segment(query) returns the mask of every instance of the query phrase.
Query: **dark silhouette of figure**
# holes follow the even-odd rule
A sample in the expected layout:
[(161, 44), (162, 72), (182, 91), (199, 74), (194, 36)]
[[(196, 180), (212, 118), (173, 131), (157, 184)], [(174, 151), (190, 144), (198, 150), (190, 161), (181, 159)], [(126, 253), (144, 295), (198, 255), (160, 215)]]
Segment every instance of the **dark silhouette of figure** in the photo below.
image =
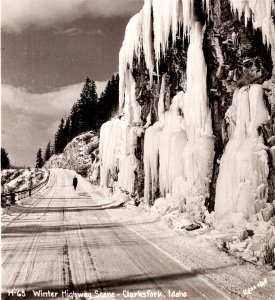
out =
[(77, 184), (78, 184), (78, 180), (76, 176), (74, 176), (73, 181), (74, 190), (76, 190)]

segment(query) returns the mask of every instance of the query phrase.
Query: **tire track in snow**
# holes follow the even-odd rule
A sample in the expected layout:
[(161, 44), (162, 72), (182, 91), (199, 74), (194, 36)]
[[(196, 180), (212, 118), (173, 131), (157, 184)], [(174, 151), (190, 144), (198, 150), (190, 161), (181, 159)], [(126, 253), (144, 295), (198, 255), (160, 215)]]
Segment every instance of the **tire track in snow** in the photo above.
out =
[[(64, 288), (64, 289), (68, 291), (68, 293), (75, 292), (77, 292), (77, 289), (73, 281), (73, 275), (69, 252), (69, 239), (70, 237), (68, 233), (66, 233), (63, 249), (62, 256), (63, 256), (62, 275), (62, 280)], [(62, 212), (63, 220), (63, 227), (66, 228), (66, 232), (68, 232), (69, 228), (69, 227), (66, 223), (66, 218), (67, 210), (66, 212), (67, 203), (70, 198), (66, 198), (68, 199), (64, 199), (63, 204)]]
[[(119, 244), (120, 244), (121, 248), (130, 262), (136, 266), (142, 273), (142, 274), (147, 276), (151, 279), (149, 281), (154, 284), (157, 288), (159, 290), (167, 297), (168, 297), (168, 295), (166, 291), (152, 278), (154, 277), (153, 275), (143, 263), (135, 257), (123, 243), (119, 237), (116, 233), (114, 229), (110, 229), (110, 232), (111, 230), (113, 236), (115, 237)], [(104, 225), (105, 224), (96, 213), (96, 216), (100, 224)], [(122, 224), (120, 224), (121, 226), (127, 228)]]
[[(182, 268), (182, 271), (185, 271), (191, 274), (197, 278), (196, 286), (188, 281), (184, 280), (184, 286), (188, 287), (188, 294), (193, 295), (199, 294), (201, 298), (199, 299), (207, 299), (209, 300), (214, 298), (207, 295), (203, 291), (207, 285), (212, 291), (212, 286), (201, 279), (198, 275), (194, 274), (190, 271), (183, 267), (175, 260), (170, 257), (167, 253), (163, 251), (159, 251), (158, 247), (143, 237), (127, 226), (121, 223), (119, 223), (123, 229), (123, 233), (114, 227), (110, 229), (112, 233), (116, 238), (120, 245), (123, 250), (134, 264), (143, 272), (143, 275), (146, 275), (150, 280), (164, 295), (170, 299), (174, 299), (168, 296), (168, 294), (164, 287), (163, 289), (154, 277), (157, 276), (152, 271), (148, 265), (146, 264), (146, 260), (143, 260), (141, 255), (140, 259), (137, 258), (136, 253), (137, 252), (133, 253), (126, 247), (121, 239), (121, 235), (123, 234), (123, 238), (130, 240), (136, 245), (135, 249), (140, 249), (142, 254), (142, 249), (138, 241), (142, 238), (148, 245), (154, 246), (159, 253), (159, 255), (155, 254), (152, 258), (152, 260), (158, 260), (160, 266), (165, 262), (159, 257), (163, 254), (171, 260), (172, 259), (176, 264)], [(171, 286), (172, 290), (183, 290), (183, 286), (178, 282), (171, 280)], [(96, 216), (101, 224), (106, 224), (101, 221), (100, 217)], [(133, 232), (137, 238), (132, 238), (134, 237), (128, 233)], [(171, 270), (168, 270), (172, 272), (174, 271), (168, 267), (170, 266), (166, 264), (165, 267)], [(215, 298), (216, 299), (231, 299), (226, 297), (224, 298)], [(200, 283), (201, 288), (198, 290), (198, 283)], [(109, 213), (106, 210), (105, 212), (111, 217)], [(220, 295), (225, 295), (219, 292)], [(148, 253), (149, 256), (153, 254)], [(189, 280), (192, 281), (192, 279)], [(209, 292), (209, 290), (206, 291)]]
[[(35, 268), (35, 264), (37, 256), (38, 251), (40, 246), (41, 235), (41, 231), (43, 230), (40, 229), (37, 234), (37, 238), (34, 244), (32, 245), (36, 246), (31, 249), (35, 253), (31, 254), (32, 251), (30, 251), (28, 258), (27, 256), (27, 261), (25, 262), (28, 267), (28, 268), (25, 275), (24, 281), (27, 283), (30, 276), (32, 275)], [(48, 201), (48, 205), (43, 215), (37, 219), (41, 219), (41, 217), (45, 215), (49, 209), (50, 205), (52, 202), (56, 193), (57, 188), (55, 185), (55, 188), (51, 197), (50, 201)], [(30, 284), (26, 284), (26, 291), (28, 291), (29, 285)]]
[(68, 243), (67, 238), (65, 244), (63, 247), (63, 267), (62, 271), (63, 277), (63, 283), (65, 288), (69, 288), (68, 289), (69, 294), (71, 292), (76, 291), (72, 278), (72, 273), (70, 263), (68, 247)]
[[(19, 221), (21, 220), (20, 217), (27, 217), (29, 214), (34, 212), (33, 207), (31, 207), (26, 210), (28, 210), (27, 213), (24, 211), (22, 212), (7, 224), (6, 223), (2, 229), (2, 235), (6, 234), (7, 233), (13, 233), (11, 225), (15, 223), (15, 221)], [(13, 248), (9, 249), (10, 254), (3, 256), (2, 254), (2, 268), (10, 261), (16, 252), (17, 250), (16, 244), (14, 242), (13, 244)], [(56, 176), (54, 176), (54, 180), (52, 185), (51, 185), (49, 191), (48, 189), (47, 193), (44, 193), (43, 198), (39, 198), (35, 203), (35, 208), (45, 197), (45, 195), (52, 191), (52, 188), (56, 182)], [(28, 243), (29, 238), (27, 237), (29, 236), (25, 237), (23, 241), (27, 241)], [(5, 245), (5, 243), (3, 240), (3, 235), (2, 238), (2, 243), (3, 241), (2, 248), (2, 253), (3, 251), (3, 245)], [(49, 202), (53, 200), (54, 195), (53, 195), (50, 201)], [(54, 193), (55, 195), (56, 189), (56, 188), (55, 188)], [(25, 253), (24, 249), (23, 250)]]
[[(25, 263), (27, 259), (26, 258), (30, 255), (31, 249), (33, 249), (34, 246), (37, 240), (39, 233), (37, 233), (33, 239), (28, 242), (24, 248), (23, 251), (20, 251), (20, 264), (17, 268), (17, 270), (15, 274), (9, 273), (7, 274), (6, 272), (5, 276), (6, 276), (10, 275), (8, 280), (5, 281), (7, 281), (9, 286), (17, 285), (16, 284), (19, 278), (21, 279), (21, 275), (20, 277), (21, 272), (23, 272)], [(14, 253), (15, 253), (14, 257), (16, 261), (17, 263), (18, 261), (16, 253), (16, 249), (13, 249)], [(10, 262), (10, 265), (14, 264), (12, 263), (14, 262)], [(2, 268), (3, 270), (3, 265)]]
[[(19, 278), (24, 278), (24, 283), (26, 283), (33, 271), (39, 245), (41, 230), (40, 228), (33, 239), (29, 239), (29, 234), (21, 243), (26, 246), (22, 249), (20, 249), (20, 254), (21, 264), (17, 267), (17, 271), (13, 276), (12, 273), (8, 281), (10, 286), (15, 285)], [(18, 259), (16, 253), (18, 251), (17, 244), (14, 243), (13, 249), (9, 249), (10, 254), (4, 257), (6, 257), (2, 263), (2, 269), (8, 264), (13, 264), (12, 257), (17, 263)], [(25, 213), (23, 212), (10, 222), (4, 230), (2, 230), (2, 233), (6, 233), (10, 231), (10, 226), (15, 219), (17, 219)], [(47, 211), (50, 205), (53, 200), (54, 196), (56, 192), (56, 185), (52, 196), (48, 204)], [(44, 193), (44, 195), (49, 193), (56, 182), (56, 175), (54, 181), (51, 187), (47, 193)], [(44, 199), (39, 197), (40, 202), (36, 201), (36, 206)], [(33, 208), (30, 208), (26, 216), (31, 213)], [(25, 285), (26, 290), (28, 290), (28, 284)], [(23, 267), (27, 265), (27, 269)], [(3, 252), (3, 245), (2, 250)], [(2, 257), (3, 258), (3, 254)]]
[[(97, 268), (96, 265), (95, 261), (93, 260), (91, 252), (87, 243), (87, 240), (80, 223), (79, 224), (80, 232), (82, 240), (83, 248), (86, 253), (88, 257), (91, 268), (96, 278), (97, 284), (98, 284), (96, 288), (97, 288), (99, 292), (103, 292), (104, 290), (101, 279), (100, 278), (100, 273)], [(98, 246), (97, 248), (99, 249)]]

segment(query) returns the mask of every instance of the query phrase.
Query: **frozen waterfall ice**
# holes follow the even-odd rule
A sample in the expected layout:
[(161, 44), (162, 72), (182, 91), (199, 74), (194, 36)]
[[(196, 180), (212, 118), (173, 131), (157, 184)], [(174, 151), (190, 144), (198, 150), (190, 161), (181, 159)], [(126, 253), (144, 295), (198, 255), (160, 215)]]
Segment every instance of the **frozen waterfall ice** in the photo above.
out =
[(219, 221), (229, 213), (242, 213), (244, 217), (248, 218), (253, 214), (257, 214), (256, 201), (262, 201), (266, 202), (267, 192), (267, 178), (269, 173), (267, 152), (262, 139), (257, 130), (260, 125), (269, 119), (269, 115), (264, 103), (262, 85), (253, 84), (255, 85), (245, 86), (235, 91), (232, 105), (225, 114), (230, 127), (231, 135), (220, 163), (220, 170), (217, 182), (215, 210), (216, 221)]

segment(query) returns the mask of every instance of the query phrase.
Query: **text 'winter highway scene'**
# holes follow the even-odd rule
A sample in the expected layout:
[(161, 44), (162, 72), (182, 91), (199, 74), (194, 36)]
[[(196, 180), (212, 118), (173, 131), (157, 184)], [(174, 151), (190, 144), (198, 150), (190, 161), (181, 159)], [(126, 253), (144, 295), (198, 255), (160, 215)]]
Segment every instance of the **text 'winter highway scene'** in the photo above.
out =
[(1, 89), (2, 132), (1, 147), (1, 299), (9, 300), (16, 299), (195, 299), (221, 300), (232, 299), (275, 300), (275, 1), (269, 0), (2, 0), (1, 35), (2, 76)]

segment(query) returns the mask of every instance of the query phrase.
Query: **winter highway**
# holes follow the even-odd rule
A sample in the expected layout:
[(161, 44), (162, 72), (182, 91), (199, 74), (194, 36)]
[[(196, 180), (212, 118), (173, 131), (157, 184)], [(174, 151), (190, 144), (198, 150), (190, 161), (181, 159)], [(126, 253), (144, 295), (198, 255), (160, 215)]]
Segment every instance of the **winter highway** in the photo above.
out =
[(10, 217), (2, 222), (2, 299), (132, 299), (229, 299), (228, 295), (218, 289), (211, 283), (188, 270), (170, 255), (146, 239), (146, 231), (142, 235), (131, 228), (126, 224), (116, 221), (112, 216), (112, 209), (124, 209), (119, 207), (104, 208), (100, 203), (97, 189), (78, 175), (79, 183), (75, 192), (72, 187), (73, 171), (58, 169), (53, 169), (47, 186), (17, 207)]

